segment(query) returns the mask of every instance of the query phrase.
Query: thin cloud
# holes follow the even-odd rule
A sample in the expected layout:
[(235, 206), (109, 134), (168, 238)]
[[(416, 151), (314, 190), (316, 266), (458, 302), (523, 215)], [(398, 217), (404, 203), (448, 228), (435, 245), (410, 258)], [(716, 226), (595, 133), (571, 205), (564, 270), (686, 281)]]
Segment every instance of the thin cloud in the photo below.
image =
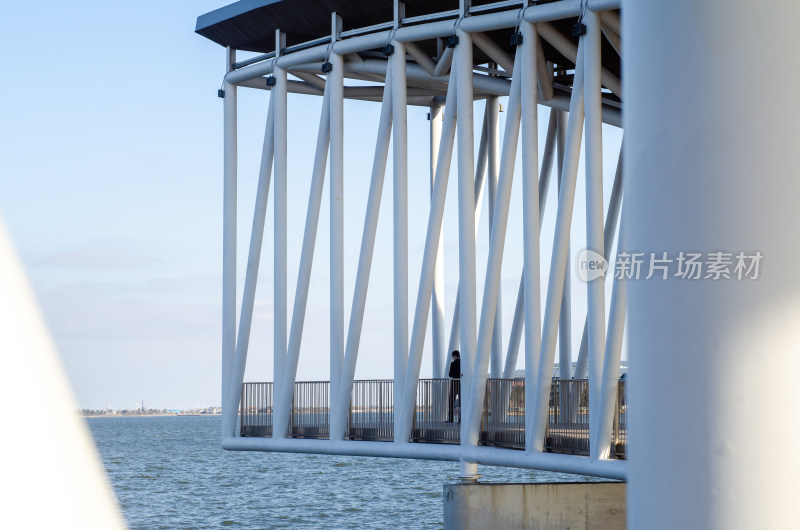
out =
[(62, 268), (93, 270), (104, 270), (108, 271), (138, 269), (152, 266), (163, 262), (162, 259), (149, 255), (125, 250), (105, 248), (85, 248), (58, 252), (30, 260), (30, 265), (37, 267)]

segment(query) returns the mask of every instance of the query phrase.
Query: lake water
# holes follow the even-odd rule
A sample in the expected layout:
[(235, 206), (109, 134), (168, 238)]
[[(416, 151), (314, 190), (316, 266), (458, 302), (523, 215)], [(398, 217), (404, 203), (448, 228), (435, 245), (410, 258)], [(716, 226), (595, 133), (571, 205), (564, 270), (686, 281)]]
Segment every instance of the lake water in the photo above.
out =
[[(133, 528), (201, 528), (227, 526), (246, 528), (438, 528), (442, 526), (442, 488), (444, 483), (456, 482), (459, 472), (459, 463), (335, 456), (222, 451), (219, 440), (220, 416), (191, 417), (89, 418), (88, 422), (129, 526)], [(481, 482), (541, 482), (587, 480), (591, 478), (547, 472), (480, 466)]]

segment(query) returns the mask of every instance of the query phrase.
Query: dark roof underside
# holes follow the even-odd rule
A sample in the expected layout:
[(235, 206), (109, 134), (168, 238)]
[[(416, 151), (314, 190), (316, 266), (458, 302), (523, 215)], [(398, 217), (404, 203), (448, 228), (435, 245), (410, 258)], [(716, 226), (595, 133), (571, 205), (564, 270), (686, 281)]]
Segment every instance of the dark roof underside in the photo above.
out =
[[(344, 31), (392, 21), (393, 17), (393, 0), (242, 0), (198, 17), (195, 32), (223, 46), (228, 46), (240, 50), (265, 53), (273, 51), (275, 29), (286, 31), (287, 47), (330, 35), (331, 27), (331, 13), (335, 12), (342, 17)], [(406, 0), (406, 17), (410, 17), (458, 9), (459, 0)], [(620, 63), (618, 55), (604, 38), (602, 64), (616, 75), (620, 75)], [(510, 53), (514, 51), (508, 42), (512, 29), (488, 32), (490, 37)], [(573, 64), (544, 41), (543, 46), (547, 60), (560, 65)], [(559, 20), (552, 24), (568, 37), (575, 20)], [(481, 64), (488, 60), (479, 50), (475, 49), (475, 64)], [(431, 43), (418, 43), (435, 56), (435, 44)], [(472, 6), (493, 3), (486, 0), (473, 0)], [(578, 37), (569, 37), (576, 43)]]

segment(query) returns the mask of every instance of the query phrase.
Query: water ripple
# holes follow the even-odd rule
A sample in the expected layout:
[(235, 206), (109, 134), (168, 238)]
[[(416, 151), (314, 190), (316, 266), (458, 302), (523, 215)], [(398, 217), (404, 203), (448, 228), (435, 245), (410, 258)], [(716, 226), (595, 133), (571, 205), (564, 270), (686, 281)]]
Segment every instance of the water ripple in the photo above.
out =
[[(244, 528), (347, 528), (360, 527), (383, 528), (442, 528), (442, 484), (458, 480), (459, 463), (448, 462), (248, 452), (225, 452), (219, 445), (220, 417), (93, 418), (88, 421), (130, 528), (203, 528), (225, 526)], [(537, 482), (579, 479), (574, 476), (555, 473), (481, 466), (482, 480), (489, 482)]]

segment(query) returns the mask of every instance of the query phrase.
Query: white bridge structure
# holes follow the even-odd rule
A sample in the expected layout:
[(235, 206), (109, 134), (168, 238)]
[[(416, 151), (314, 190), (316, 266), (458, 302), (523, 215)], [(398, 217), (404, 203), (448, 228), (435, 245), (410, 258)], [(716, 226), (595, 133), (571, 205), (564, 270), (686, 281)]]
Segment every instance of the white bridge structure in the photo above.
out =
[[(800, 435), (794, 418), (800, 395), (794, 382), (800, 363), (796, 325), (800, 316), (796, 214), (800, 69), (796, 58), (798, 6), (757, 6), (744, 1), (582, 0), (532, 1), (244, 0), (197, 18), (197, 32), (227, 48), (227, 69), (220, 94), (224, 103), (224, 206), (222, 350), (222, 444), (225, 449), (458, 460), (465, 479), (477, 477), (477, 464), (552, 470), (628, 480), (629, 523), (636, 527), (786, 527), (787, 515), (798, 519), (792, 478), (800, 475), (798, 456), (779, 458), (757, 440), (777, 436), (792, 453)], [(569, 306), (570, 234), (575, 208), (585, 208), (587, 247), (610, 262), (612, 248), (674, 258), (684, 252), (727, 252), (761, 256), (761, 276), (747, 279), (699, 277), (695, 282), (666, 271), (655, 278), (614, 278), (610, 294), (602, 277), (589, 281), (586, 322), (574, 372), (569, 348), (557, 348), (562, 309)], [(394, 299), (393, 374), (381, 381), (354, 381), (385, 176), (391, 175)], [(345, 293), (343, 207), (345, 98), (381, 105), (354, 293)], [(287, 93), (323, 97), (294, 304), (287, 308)], [(237, 311), (237, 91), (243, 87), (271, 91), (241, 309)], [(330, 381), (296, 381), (325, 176), (330, 189)], [(430, 205), (420, 278), (409, 278), (408, 106), (430, 107)], [(244, 382), (268, 199), (274, 207), (274, 382)], [(524, 265), (508, 345), (498, 331), (500, 282), (517, 152), (522, 165), (515, 191), (522, 196)], [(443, 218), (451, 166), (457, 169), (459, 285), (455, 315), (445, 319), (441, 265)], [(483, 195), (487, 196), (491, 236), (483, 292), (477, 292), (476, 223)], [(603, 149), (603, 123), (625, 129), (624, 155)], [(544, 207), (556, 209), (553, 248), (542, 248), (539, 237)], [(446, 378), (450, 350), (461, 350), (460, 399), (454, 400), (454, 382)], [(609, 202), (603, 200), (603, 157), (619, 159)], [(432, 334), (434, 379), (419, 379), (426, 333)], [(630, 389), (618, 378), (624, 332), (630, 353)], [(539, 150), (538, 110), (551, 108), (543, 152)], [(558, 204), (544, 205), (553, 172), (558, 178)], [(524, 379), (513, 378), (524, 333)], [(508, 96), (504, 131), (499, 131), (499, 97)], [(577, 179), (585, 178), (586, 203), (575, 204)], [(769, 399), (759, 401), (759, 378), (767, 382)], [(475, 131), (475, 109), (484, 109), (482, 130)], [(261, 53), (237, 62), (236, 49)], [(345, 323), (345, 297), (353, 297), (349, 320)], [(549, 254), (549, 271), (539, 268), (544, 254)], [(545, 296), (540, 290), (540, 276), (549, 278)], [(390, 146), (394, 166), (386, 168)], [(409, 281), (417, 294), (409, 300)]]

